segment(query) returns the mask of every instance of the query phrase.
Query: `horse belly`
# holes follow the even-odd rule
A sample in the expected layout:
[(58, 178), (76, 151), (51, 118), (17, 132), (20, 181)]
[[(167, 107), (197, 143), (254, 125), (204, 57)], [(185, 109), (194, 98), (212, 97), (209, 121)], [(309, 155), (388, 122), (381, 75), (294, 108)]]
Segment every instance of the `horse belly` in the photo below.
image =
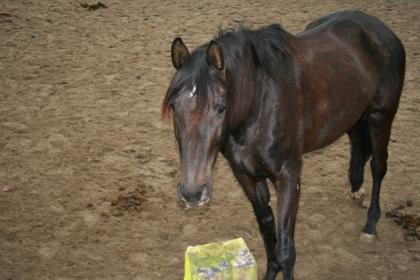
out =
[(323, 147), (331, 143), (348, 131), (361, 117), (367, 109), (376, 91), (375, 77), (369, 75), (364, 77), (358, 74), (352, 75), (351, 74), (346, 77), (338, 77), (333, 78), (328, 86), (329, 90), (323, 91), (326, 88), (322, 86), (320, 90), (305, 101), (306, 107), (304, 152), (312, 151)]
[(305, 133), (304, 152), (308, 152), (319, 149), (328, 145), (333, 142), (349, 130), (358, 120), (363, 114), (364, 110), (358, 110), (350, 115), (351, 116), (342, 115), (342, 117), (338, 116), (333, 113), (327, 115), (321, 119), (316, 120), (320, 123), (308, 129)]

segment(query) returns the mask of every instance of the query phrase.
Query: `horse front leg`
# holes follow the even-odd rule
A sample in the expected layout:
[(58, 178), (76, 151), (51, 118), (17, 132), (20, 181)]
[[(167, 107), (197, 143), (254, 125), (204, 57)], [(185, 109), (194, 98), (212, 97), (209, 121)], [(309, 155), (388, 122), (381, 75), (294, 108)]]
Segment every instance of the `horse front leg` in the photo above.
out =
[(293, 271), (296, 255), (294, 243), (294, 231), (299, 199), (300, 189), (300, 160), (299, 165), (293, 164), (285, 164), (280, 175), (275, 183), (277, 190), (278, 216), (278, 236), (276, 246), (276, 252), (277, 262), (281, 267), (283, 275), (283, 280), (294, 280)]
[(270, 195), (266, 180), (256, 181), (250, 177), (241, 173), (235, 173), (236, 177), (252, 204), (253, 208), (264, 243), (267, 257), (267, 268), (264, 280), (274, 280), (281, 267), (277, 264), (277, 257), (275, 251), (276, 238), (275, 233), (275, 221), (271, 207), (269, 204), (270, 200)]

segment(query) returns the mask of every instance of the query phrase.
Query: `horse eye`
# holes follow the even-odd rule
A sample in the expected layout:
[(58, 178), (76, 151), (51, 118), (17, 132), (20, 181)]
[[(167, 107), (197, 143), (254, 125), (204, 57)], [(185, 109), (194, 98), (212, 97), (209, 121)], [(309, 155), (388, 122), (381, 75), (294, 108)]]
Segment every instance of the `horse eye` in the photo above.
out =
[(227, 108), (227, 106), (225, 105), (219, 105), (217, 111), (218, 114), (220, 114), (224, 113)]

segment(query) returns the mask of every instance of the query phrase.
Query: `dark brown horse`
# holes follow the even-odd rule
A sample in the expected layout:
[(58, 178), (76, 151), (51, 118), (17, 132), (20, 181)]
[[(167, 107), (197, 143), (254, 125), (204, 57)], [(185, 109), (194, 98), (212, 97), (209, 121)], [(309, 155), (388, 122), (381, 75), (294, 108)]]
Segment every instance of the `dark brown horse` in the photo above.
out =
[[(180, 38), (174, 40), (171, 51), (173, 64), (177, 70), (166, 94), (163, 104), (163, 114), (166, 118), (173, 110), (174, 128), (181, 159), (181, 175), (178, 191), (179, 197), (186, 206), (199, 206), (208, 203), (212, 186), (212, 169), (217, 155), (220, 150), (230, 164), (236, 177), (252, 204), (264, 242), (267, 255), (267, 271), (264, 279), (275, 279), (278, 272), (282, 271), (284, 279), (293, 279), (293, 268), (295, 261), (294, 230), (299, 198), (302, 154), (324, 147), (345, 133), (349, 135), (351, 142), (351, 156), (349, 174), (352, 192), (357, 192), (362, 185), (364, 167), (369, 157), (373, 180), (371, 202), (363, 232), (372, 235), (376, 235), (376, 224), (380, 216), (379, 195), (382, 181), (387, 169), (387, 150), (393, 118), (397, 111), (403, 84), (405, 68), (405, 53), (403, 45), (394, 33), (381, 21), (360, 11), (344, 11), (325, 16), (310, 24), (304, 32), (293, 36), (278, 25), (271, 25), (257, 30), (241, 29), (221, 32), (219, 37), (190, 53)], [(278, 207), (277, 236), (272, 209), (269, 204), (268, 178), (276, 188)]]

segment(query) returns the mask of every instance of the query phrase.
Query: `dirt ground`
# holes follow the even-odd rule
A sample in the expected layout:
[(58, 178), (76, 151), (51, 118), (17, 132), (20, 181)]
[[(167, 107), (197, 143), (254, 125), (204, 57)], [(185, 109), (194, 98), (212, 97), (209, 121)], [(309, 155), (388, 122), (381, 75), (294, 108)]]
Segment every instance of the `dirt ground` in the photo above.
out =
[[(311, 21), (330, 12), (348, 8), (360, 9), (378, 17), (388, 24), (402, 39), (407, 51), (407, 75), (400, 108), (395, 121), (390, 148), (389, 170), (384, 182), (381, 201), (383, 213), (410, 199), (414, 205), (408, 210), (415, 214), (420, 214), (420, 94), (420, 0), (328, 1), (218, 1), (103, 1), (109, 8), (89, 11), (80, 6), (81, 1), (0, 0), (0, 279), (138, 279), (182, 279), (184, 255), (186, 246), (243, 237), (258, 261), (260, 279), (265, 269), (265, 254), (251, 207), (222, 157), (215, 166), (213, 198), (210, 209), (184, 212), (178, 205), (175, 189), (178, 173), (178, 157), (171, 125), (160, 120), (160, 104), (174, 69), (171, 65), (169, 51), (172, 40), (180, 35), (191, 49), (210, 40), (219, 29), (241, 25), (257, 27), (273, 22), (281, 22), (289, 32), (299, 32)], [(375, 242), (359, 241), (359, 233), (366, 220), (366, 211), (353, 203), (346, 194), (349, 147), (347, 138), (343, 137), (333, 145), (305, 156), (302, 180), (302, 194), (296, 229), (297, 263), (295, 268), (296, 280), (335, 279), (399, 280), (420, 279), (420, 241), (405, 241), (403, 229), (383, 216), (378, 225), (379, 237)], [(367, 168), (365, 187), (370, 192), (370, 173)]]

